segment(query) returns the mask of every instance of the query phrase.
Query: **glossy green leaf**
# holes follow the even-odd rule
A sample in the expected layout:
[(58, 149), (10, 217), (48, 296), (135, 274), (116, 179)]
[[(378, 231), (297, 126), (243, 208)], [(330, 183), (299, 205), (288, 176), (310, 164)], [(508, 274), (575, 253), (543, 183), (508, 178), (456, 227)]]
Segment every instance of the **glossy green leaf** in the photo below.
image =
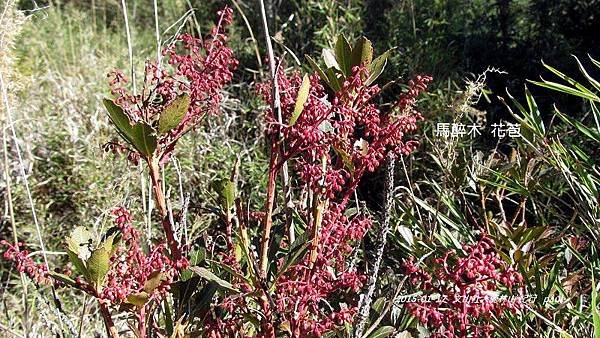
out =
[(189, 94), (183, 94), (178, 97), (169, 104), (160, 115), (158, 123), (158, 133), (163, 134), (179, 126), (180, 123), (186, 114), (190, 106), (191, 100)]
[(92, 251), (90, 258), (86, 261), (86, 265), (89, 275), (90, 280), (95, 286), (98, 291), (101, 291), (106, 275), (110, 268), (110, 259), (113, 247), (113, 241), (115, 234), (114, 236), (109, 237), (96, 249)]
[(387, 63), (387, 60), (394, 48), (388, 50), (384, 53), (376, 58), (372, 62), (368, 67), (369, 73), (369, 77), (365, 83), (367, 86), (373, 83), (382, 73)]
[(142, 307), (146, 304), (149, 299), (149, 294), (144, 291), (127, 296), (127, 303), (129, 303), (141, 308)]
[(149, 276), (145, 283), (143, 288), (145, 292), (149, 294), (151, 293), (163, 283), (167, 279), (165, 275), (165, 274), (160, 271), (156, 271), (149, 275)]
[(236, 192), (236, 188), (234, 183), (229, 179), (220, 179), (212, 182), (211, 186), (218, 195), (218, 200), (222, 207), (224, 212), (228, 211), (233, 207), (235, 200)]
[(352, 50), (352, 56), (351, 58), (352, 62), (352, 66), (357, 66), (364, 65), (368, 67), (371, 63), (373, 58), (373, 49), (371, 41), (364, 37), (361, 37), (355, 44)]
[(79, 288), (79, 286), (74, 279), (64, 274), (58, 273), (50, 270), (49, 274), (52, 278), (64, 284), (72, 287)]
[(305, 104), (309, 96), (310, 80), (308, 75), (304, 75), (300, 88), (298, 91), (298, 95), (295, 103), (295, 107), (291, 117), (290, 118), (289, 125), (292, 126), (294, 125), (301, 114), (303, 110)]
[(196, 266), (193, 266), (188, 269), (190, 270), (202, 278), (215, 283), (220, 287), (227, 290), (235, 293), (239, 293), (240, 291), (234, 288), (232, 284), (220, 278), (205, 268)]
[(144, 123), (138, 123), (132, 126), (127, 115), (125, 113), (122, 108), (115, 104), (112, 100), (104, 99), (103, 101), (112, 122), (121, 136), (126, 141), (139, 151), (142, 154), (149, 157), (153, 153), (157, 146), (157, 140), (152, 127)]
[(391, 326), (385, 326), (381, 327), (368, 336), (370, 338), (384, 338), (388, 337), (394, 333), (395, 332), (395, 328)]
[(346, 39), (343, 35), (339, 35), (336, 42), (335, 49), (335, 56), (341, 70), (345, 76), (351, 75), (352, 63), (352, 53), (350, 45)]
[(327, 76), (323, 70), (316, 62), (313, 58), (307, 55), (305, 55), (306, 58), (311, 66), (312, 69), (318, 74), (321, 79), (322, 80), (328, 84), (329, 84), (329, 80)]

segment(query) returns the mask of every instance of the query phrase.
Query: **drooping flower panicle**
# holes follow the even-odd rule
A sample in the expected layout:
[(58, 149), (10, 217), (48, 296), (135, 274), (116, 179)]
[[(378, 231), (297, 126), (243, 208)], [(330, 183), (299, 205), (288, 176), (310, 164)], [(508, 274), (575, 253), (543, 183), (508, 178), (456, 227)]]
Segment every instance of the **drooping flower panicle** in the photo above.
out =
[[(409, 311), (433, 332), (432, 337), (440, 337), (458, 338), (475, 337), (490, 338), (495, 327), (489, 324), (491, 316), (501, 316), (506, 311), (515, 312), (522, 309), (523, 281), (522, 275), (504, 262), (494, 248), (494, 241), (485, 235), (474, 245), (465, 245), (462, 249), (465, 255), (460, 255), (453, 250), (448, 251), (442, 256), (429, 261), (426, 268), (419, 267), (412, 257), (403, 263), (411, 288), (424, 293), (418, 300), (406, 304)], [(514, 295), (502, 297), (499, 293), (503, 291), (509, 293), (513, 291)]]

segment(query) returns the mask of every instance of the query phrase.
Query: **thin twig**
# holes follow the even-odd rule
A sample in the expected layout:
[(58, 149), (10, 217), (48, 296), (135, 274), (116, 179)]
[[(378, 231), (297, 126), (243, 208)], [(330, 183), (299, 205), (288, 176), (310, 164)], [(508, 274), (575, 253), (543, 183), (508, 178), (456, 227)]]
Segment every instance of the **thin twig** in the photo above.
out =
[(386, 161), (384, 187), (384, 208), (381, 217), (381, 226), (378, 233), (378, 244), (375, 261), (367, 283), (366, 291), (362, 297), (358, 312), (357, 323), (354, 335), (355, 338), (361, 338), (369, 316), (372, 300), (375, 289), (381, 263), (383, 259), (383, 255), (387, 240), (387, 235), (390, 229), (390, 219), (392, 206), (394, 186), (394, 170), (395, 158), (393, 154), (388, 154)]
[(122, 10), (123, 10), (124, 20), (126, 32), (128, 48), (129, 60), (130, 65), (132, 82), (133, 90), (133, 95), (135, 96), (137, 95), (136, 84), (135, 70), (133, 60), (133, 51), (129, 24), (126, 4), (125, 0), (121, 0)]
[[(279, 149), (275, 141), (271, 148), (271, 163), (269, 167), (269, 187), (267, 195), (265, 221), (261, 243), (261, 254), (259, 266), (261, 277), (266, 277), (268, 250), (272, 221), (271, 216), (273, 204), (275, 184), (274, 179), (275, 174), (271, 171), (275, 171)], [(268, 56), (269, 63), (270, 75), (272, 82), (272, 98), (271, 108), (278, 118), (278, 120), (281, 124), (281, 111), (277, 79), (275, 59), (271, 42), (265, 8), (264, 1), (259, 0), (264, 33)]]

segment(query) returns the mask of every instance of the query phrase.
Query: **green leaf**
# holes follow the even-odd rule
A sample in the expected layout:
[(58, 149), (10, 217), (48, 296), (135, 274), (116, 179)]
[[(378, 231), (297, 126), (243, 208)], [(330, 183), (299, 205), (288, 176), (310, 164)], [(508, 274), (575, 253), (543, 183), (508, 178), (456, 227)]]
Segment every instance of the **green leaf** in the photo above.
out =
[(93, 250), (90, 257), (87, 261), (86, 264), (89, 275), (90, 280), (95, 286), (98, 291), (101, 291), (103, 286), (104, 280), (110, 268), (110, 259), (113, 247), (113, 240), (115, 236), (114, 235), (107, 238), (97, 249)]
[(84, 261), (79, 258), (77, 254), (69, 249), (66, 250), (70, 260), (76, 268), (79, 273), (83, 275), (85, 279), (89, 279), (89, 272), (88, 272)]
[(229, 291), (236, 293), (240, 293), (240, 291), (234, 288), (232, 284), (220, 278), (205, 268), (196, 266), (193, 266), (188, 269), (190, 270), (199, 276), (209, 281), (216, 283), (220, 287)]
[(558, 115), (560, 119), (576, 128), (580, 132), (586, 136), (590, 139), (596, 142), (600, 142), (600, 134), (594, 130), (589, 128), (577, 120), (570, 117), (560, 112), (556, 106), (554, 106), (554, 112)]
[(361, 37), (354, 46), (352, 50), (352, 66), (358, 66), (363, 65), (369, 67), (372, 61), (373, 55), (373, 50), (372, 43), (366, 37)]
[(112, 100), (104, 99), (103, 101), (112, 122), (123, 139), (129, 143), (142, 154), (149, 157), (153, 153), (157, 146), (157, 140), (152, 127), (144, 123), (139, 123), (132, 126), (127, 115), (125, 113), (122, 108), (115, 104)]
[(383, 326), (378, 329), (370, 335), (369, 334), (369, 338), (383, 338), (388, 337), (394, 333), (395, 332), (395, 328), (391, 326)]
[(186, 114), (190, 106), (191, 100), (189, 94), (182, 94), (170, 103), (164, 110), (160, 115), (158, 123), (158, 130), (159, 134), (163, 134), (179, 126), (180, 123)]
[(338, 69), (331, 67), (324, 72), (326, 73), (329, 80), (328, 84), (331, 88), (335, 92), (339, 91), (342, 87), (343, 79), (343, 75)]
[(224, 212), (228, 212), (233, 206), (235, 202), (236, 188), (234, 183), (229, 179), (220, 179), (212, 182), (211, 186), (218, 195), (218, 200), (222, 207)]
[(144, 306), (149, 299), (149, 294), (144, 291), (129, 295), (126, 300), (128, 304), (129, 303), (141, 308), (142, 307)]
[(596, 90), (600, 91), (600, 82), (599, 82), (592, 77), (586, 70), (581, 63), (579, 59), (575, 56), (572, 57), (574, 57), (581, 72), (586, 78), (594, 87)]
[(58, 273), (50, 270), (49, 274), (52, 278), (66, 285), (68, 285), (72, 287), (79, 288), (79, 286), (74, 279), (64, 274)]
[(190, 316), (191, 318), (196, 313), (202, 311), (206, 309), (211, 305), (212, 299), (214, 295), (218, 289), (218, 284), (214, 282), (209, 282), (206, 286), (196, 293), (192, 303), (192, 308)]
[(250, 279), (234, 270), (231, 266), (218, 262), (210, 260), (211, 264), (219, 267), (219, 269), (222, 269), (231, 274), (231, 276), (249, 283), (251, 283)]
[(350, 45), (346, 39), (343, 35), (339, 35), (336, 42), (335, 49), (335, 56), (341, 70), (345, 76), (351, 75), (352, 63), (352, 53)]
[(189, 261), (191, 266), (197, 265), (203, 261), (206, 257), (206, 249), (204, 248), (199, 248), (195, 250), (193, 250), (190, 254), (190, 259)]
[(294, 110), (292, 115), (290, 118), (289, 125), (292, 126), (294, 125), (302, 112), (305, 104), (309, 96), (310, 80), (308, 75), (304, 75), (301, 86), (299, 88)]
[(86, 279), (90, 276), (85, 263), (91, 255), (92, 235), (85, 227), (81, 226), (75, 228), (66, 239), (67, 247), (66, 251), (71, 261), (76, 268)]
[(165, 274), (160, 271), (156, 271), (149, 275), (149, 276), (145, 283), (143, 288), (145, 292), (149, 294), (151, 293), (162, 284), (163, 281), (167, 280)]
[[(286, 256), (284, 263), (278, 272), (274, 280), (277, 281), (290, 267), (298, 262), (305, 254), (311, 246), (311, 242), (306, 242), (297, 246), (290, 250), (290, 252)], [(273, 283), (272, 288), (274, 288), (277, 284)]]
[(66, 241), (68, 246), (68, 249), (72, 251), (77, 254), (79, 258), (83, 260), (87, 260), (91, 254), (91, 251), (90, 247), (92, 243), (92, 236), (90, 232), (83, 226), (79, 226), (72, 230), (69, 236)]
[(391, 53), (395, 48), (393, 48), (388, 50), (384, 53), (376, 58), (368, 67), (369, 73), (369, 77), (365, 83), (367, 86), (373, 83), (382, 73), (387, 63), (387, 60)]
[(316, 62), (316, 61), (309, 56), (307, 55), (305, 55), (306, 58), (311, 66), (312, 69), (318, 74), (321, 79), (329, 85), (329, 80), (327, 76), (323, 70)]
[(374, 303), (373, 302), (372, 309), (379, 314), (381, 314), (386, 304), (386, 298), (384, 297), (380, 297), (382, 298), (378, 298)]

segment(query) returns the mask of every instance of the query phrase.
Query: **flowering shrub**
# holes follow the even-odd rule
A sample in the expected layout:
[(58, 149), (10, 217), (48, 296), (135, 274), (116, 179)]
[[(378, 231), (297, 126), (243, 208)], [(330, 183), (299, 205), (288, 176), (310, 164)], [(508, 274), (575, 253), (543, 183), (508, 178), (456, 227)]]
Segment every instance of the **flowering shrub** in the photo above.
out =
[(147, 332), (165, 332), (159, 327), (153, 312), (164, 299), (173, 284), (189, 266), (185, 251), (175, 237), (172, 222), (167, 212), (166, 199), (162, 190), (162, 167), (173, 151), (178, 140), (200, 123), (205, 116), (218, 113), (222, 87), (231, 81), (237, 62), (227, 44), (227, 37), (223, 28), (232, 22), (232, 10), (227, 7), (220, 11), (218, 25), (202, 40), (186, 34), (180, 35), (175, 43), (167, 47), (162, 54), (168, 65), (163, 65), (161, 59), (146, 63), (143, 85), (139, 93), (129, 93), (125, 87), (129, 80), (119, 70), (108, 73), (110, 88), (115, 100), (105, 99), (104, 103), (111, 121), (125, 143), (111, 142), (104, 146), (106, 150), (127, 153), (127, 157), (136, 165), (141, 158), (147, 165), (166, 241), (142, 246), (140, 232), (132, 226), (130, 213), (121, 207), (114, 211), (116, 218), (115, 226), (98, 241), (83, 227), (75, 228), (67, 240), (66, 252), (80, 275), (73, 278), (71, 270), (64, 274), (49, 271), (46, 266), (35, 263), (20, 243), (14, 246), (3, 240), (0, 244), (7, 248), (3, 257), (15, 263), (18, 270), (26, 274), (38, 283), (52, 283), (74, 287), (96, 298), (109, 335), (114, 338), (119, 336), (111, 315), (111, 309), (130, 312), (137, 322), (134, 331), (138, 337), (146, 337)]
[[(475, 245), (465, 245), (462, 249), (464, 257), (453, 250), (446, 252), (443, 256), (432, 259), (426, 264), (427, 268), (422, 268), (417, 265), (412, 257), (403, 263), (412, 290), (424, 292), (418, 301), (406, 303), (408, 310), (433, 332), (432, 337), (491, 337), (494, 326), (489, 324), (491, 316), (501, 317), (504, 311), (515, 312), (522, 309), (523, 281), (521, 274), (508, 266), (494, 249), (494, 241), (484, 235)], [(499, 295), (503, 291), (511, 291), (516, 294), (510, 297)]]
[(233, 56), (233, 51), (226, 46), (227, 38), (223, 28), (232, 22), (232, 9), (227, 7), (220, 11), (218, 24), (204, 40), (185, 34), (179, 36), (177, 41), (181, 43), (183, 52), (177, 50), (178, 44), (171, 45), (162, 52), (172, 70), (171, 72), (159, 61), (146, 63), (143, 87), (140, 93), (129, 94), (124, 86), (128, 81), (120, 70), (109, 73), (111, 93), (117, 98), (113, 101), (105, 98), (104, 102), (111, 120), (128, 145), (123, 145), (115, 142), (109, 143), (105, 149), (119, 152), (126, 151), (129, 159), (136, 163), (141, 158), (147, 162), (158, 207), (163, 219), (163, 227), (170, 250), (176, 255), (180, 254), (170, 222), (166, 219), (167, 213), (165, 198), (161, 185), (161, 167), (168, 159), (179, 139), (188, 132), (196, 127), (206, 115), (217, 113), (222, 97), (220, 93), (224, 85), (231, 81), (233, 75), (232, 71), (239, 63)]
[[(416, 129), (416, 122), (423, 117), (413, 108), (416, 97), (425, 90), (430, 78), (422, 75), (410, 82), (408, 90), (386, 109), (373, 100), (381, 89), (373, 82), (382, 70), (374, 68), (373, 64), (383, 67), (386, 59), (373, 60), (369, 42), (363, 38), (354, 48), (357, 55), (365, 55), (343, 72), (340, 65), (327, 69), (337, 82), (332, 86), (332, 78), (324, 77), (317, 65), (315, 73), (303, 77), (297, 72), (279, 72), (277, 82), (280, 93), (280, 107), (274, 109), (273, 82), (258, 84), (258, 91), (271, 106), (266, 112), (267, 128), (266, 133), (271, 142), (271, 154), (267, 200), (261, 213), (263, 226), (258, 276), (254, 276), (255, 283), (240, 280), (234, 285), (249, 292), (254, 289), (261, 295), (254, 300), (262, 312), (259, 337), (274, 337), (276, 328), (295, 337), (319, 337), (339, 330), (346, 324), (352, 323), (357, 303), (355, 295), (361, 289), (366, 278), (356, 267), (349, 264), (354, 252), (354, 245), (361, 240), (372, 225), (372, 220), (364, 214), (347, 215), (348, 204), (365, 172), (376, 170), (388, 154), (409, 154), (416, 146), (416, 141), (407, 140), (406, 135)], [(283, 254), (269, 253), (271, 228), (273, 220), (275, 180), (285, 162), (292, 162), (293, 174), (299, 181), (296, 191), (302, 199), (292, 205), (299, 217), (298, 222), (305, 225), (302, 236), (293, 241), (291, 230), (275, 247), (288, 248)], [(243, 322), (253, 315), (249, 298), (232, 295), (224, 298), (220, 306), (223, 315), (208, 321), (206, 328), (211, 337), (222, 337), (249, 332)], [(234, 252), (225, 252), (223, 264), (234, 267), (237, 275), (254, 274), (253, 270), (244, 271)], [(265, 263), (268, 256), (280, 256), (270, 268)], [(338, 43), (347, 43), (341, 36)], [(250, 217), (239, 216), (242, 222)], [(242, 234), (242, 246), (247, 245)], [(353, 52), (348, 45), (348, 54)]]
[[(155, 311), (161, 303), (169, 307), (167, 294), (173, 289), (173, 307), (191, 303), (209, 304), (199, 308), (173, 312), (182, 327), (192, 326), (197, 316), (201, 320), (197, 325), (205, 337), (253, 336), (274, 338), (282, 333), (297, 337), (318, 337), (338, 331), (352, 322), (357, 310), (358, 294), (367, 278), (356, 264), (350, 264), (356, 255), (355, 248), (374, 223), (367, 214), (350, 212), (351, 199), (365, 173), (375, 171), (387, 157), (411, 153), (418, 144), (407, 136), (416, 130), (421, 114), (412, 106), (431, 80), (429, 76), (416, 76), (394, 102), (377, 102), (381, 89), (375, 82), (385, 67), (389, 51), (374, 59), (370, 42), (363, 37), (352, 48), (342, 36), (338, 38), (335, 55), (324, 60), (328, 67), (325, 71), (309, 58), (315, 73), (303, 76), (297, 72), (278, 72), (275, 81), (258, 84), (257, 91), (271, 107), (265, 111), (266, 131), (270, 149), (265, 207), (256, 211), (245, 210), (232, 178), (215, 182), (226, 244), (216, 248), (218, 260), (207, 261), (208, 268), (192, 264), (187, 257), (190, 253), (177, 240), (162, 188), (162, 168), (182, 136), (197, 126), (205, 116), (217, 113), (222, 98), (220, 91), (232, 78), (237, 63), (228, 47), (224, 27), (232, 22), (232, 9), (221, 10), (218, 25), (203, 40), (184, 34), (161, 53), (167, 65), (160, 60), (146, 63), (143, 85), (139, 93), (126, 91), (128, 81), (120, 70), (109, 73), (109, 83), (114, 100), (104, 99), (110, 119), (125, 143), (110, 142), (105, 149), (126, 153), (129, 160), (136, 164), (141, 161), (147, 165), (166, 241), (141, 245), (140, 232), (133, 227), (131, 214), (124, 208), (115, 209), (115, 226), (97, 240), (83, 227), (75, 228), (67, 240), (67, 252), (79, 275), (51, 273), (30, 259), (25, 250), (9, 246), (5, 257), (17, 262), (17, 267), (39, 282), (56, 281), (79, 289), (96, 298), (108, 332), (112, 338), (119, 336), (110, 311), (126, 312), (134, 319), (136, 336), (145, 338), (148, 332), (170, 333), (161, 327)], [(281, 182), (285, 198), (279, 209), (277, 177), (291, 166), (291, 180)], [(254, 250), (250, 234), (258, 233), (259, 251)], [(198, 291), (199, 280), (189, 277), (190, 271), (208, 283)], [(284, 236), (277, 236), (275, 229), (287, 228)], [(225, 271), (223, 279), (212, 272)]]

